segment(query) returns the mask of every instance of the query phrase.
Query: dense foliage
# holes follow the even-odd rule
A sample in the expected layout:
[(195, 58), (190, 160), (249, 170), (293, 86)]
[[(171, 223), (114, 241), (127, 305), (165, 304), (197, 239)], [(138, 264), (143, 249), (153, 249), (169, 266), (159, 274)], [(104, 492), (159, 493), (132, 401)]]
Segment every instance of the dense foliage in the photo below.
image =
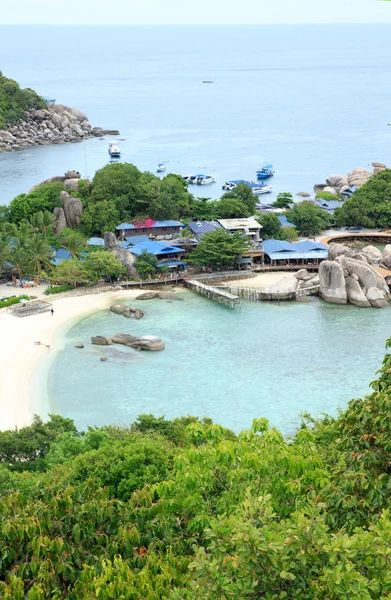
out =
[(289, 192), (282, 192), (277, 195), (277, 199), (273, 202), (273, 206), (277, 208), (285, 209), (290, 208), (290, 206), (294, 204), (294, 202), (293, 195)]
[(254, 419), (251, 429), (237, 435), (210, 421), (188, 417), (172, 421), (143, 414), (130, 428), (107, 427), (78, 432), (71, 420), (53, 415), (46, 424), (36, 417), (31, 427), (0, 433), (0, 506), (2, 534), (0, 538), (0, 596), (6, 600), (92, 599), (157, 600), (254, 600), (258, 598), (312, 600), (385, 600), (391, 597), (390, 556), (391, 534), (390, 502), (391, 390), (391, 355), (387, 354), (372, 393), (362, 400), (352, 400), (339, 417), (314, 420), (307, 416), (296, 434), (288, 441), (264, 419)]
[(293, 223), (300, 234), (311, 237), (318, 234), (329, 225), (330, 219), (328, 213), (323, 210), (311, 201), (303, 201), (296, 204), (289, 213), (289, 221)]
[(53, 212), (53, 208), (61, 206), (60, 193), (64, 188), (62, 181), (43, 184), (26, 194), (21, 194), (15, 197), (11, 202), (9, 206), (10, 216), (10, 221), (17, 224), (22, 221), (30, 219), (34, 213), (45, 211)]
[(296, 229), (294, 227), (290, 226), (283, 227), (279, 219), (277, 214), (273, 213), (262, 214), (258, 219), (259, 222), (262, 226), (261, 235), (264, 240), (270, 239), (274, 239), (292, 241), (296, 240), (298, 236)]
[(198, 245), (195, 249), (189, 256), (189, 261), (197, 265), (231, 266), (234, 265), (236, 259), (240, 257), (251, 248), (251, 241), (240, 232), (230, 233), (223, 229), (217, 229), (203, 235)]
[(345, 201), (341, 208), (337, 209), (336, 215), (338, 225), (359, 226), (370, 228), (380, 227), (386, 228), (391, 226), (391, 169), (387, 169), (371, 177), (369, 181), (354, 192), (350, 198)]
[(24, 111), (31, 109), (45, 108), (45, 104), (43, 98), (29, 88), (21, 89), (17, 82), (4, 76), (0, 70), (0, 129), (7, 129), (7, 125), (13, 124), (24, 117)]

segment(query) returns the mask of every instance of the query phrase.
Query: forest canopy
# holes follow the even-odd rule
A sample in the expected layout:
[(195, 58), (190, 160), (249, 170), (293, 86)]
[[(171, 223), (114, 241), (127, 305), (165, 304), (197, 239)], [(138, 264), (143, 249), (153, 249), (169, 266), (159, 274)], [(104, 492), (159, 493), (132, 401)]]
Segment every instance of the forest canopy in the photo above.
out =
[(24, 117), (24, 112), (31, 109), (45, 108), (45, 101), (36, 92), (29, 88), (22, 89), (17, 82), (4, 76), (0, 70), (0, 129), (6, 129), (8, 124), (13, 124)]

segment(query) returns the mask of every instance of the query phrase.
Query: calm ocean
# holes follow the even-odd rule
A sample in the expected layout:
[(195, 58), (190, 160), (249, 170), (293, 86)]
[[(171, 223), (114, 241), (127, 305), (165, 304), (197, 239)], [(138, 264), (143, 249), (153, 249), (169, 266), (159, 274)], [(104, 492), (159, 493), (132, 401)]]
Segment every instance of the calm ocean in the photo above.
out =
[[(164, 27), (0, 26), (0, 69), (8, 76), (46, 96), (55, 97), (59, 102), (84, 109), (93, 125), (121, 129), (122, 160), (133, 163), (143, 170), (154, 170), (158, 161), (166, 160), (170, 171), (182, 173), (205, 172), (217, 175), (217, 183), (197, 191), (207, 196), (218, 197), (225, 179), (254, 178), (256, 169), (264, 160), (274, 163), (276, 174), (272, 182), (275, 191), (311, 191), (314, 183), (323, 181), (328, 174), (348, 171), (358, 165), (366, 167), (373, 159), (390, 163), (391, 122), (391, 62), (390, 25), (331, 25), (327, 26), (210, 26)], [(0, 154), (0, 204), (4, 204), (39, 181), (72, 168), (90, 176), (107, 162), (107, 141), (91, 140), (82, 144), (34, 148), (20, 153)], [(213, 80), (214, 84), (203, 84), (202, 80)]]

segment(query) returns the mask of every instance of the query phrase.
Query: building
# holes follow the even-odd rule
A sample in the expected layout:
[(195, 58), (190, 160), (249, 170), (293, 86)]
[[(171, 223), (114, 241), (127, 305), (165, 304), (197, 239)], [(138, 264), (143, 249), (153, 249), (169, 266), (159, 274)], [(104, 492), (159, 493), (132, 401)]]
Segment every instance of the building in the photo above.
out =
[(277, 217), (280, 222), (282, 227), (290, 227), (295, 228), (295, 225), (289, 221), (285, 215), (281, 215)]
[(323, 260), (328, 259), (328, 250), (327, 246), (321, 243), (309, 241), (310, 240), (294, 243), (272, 239), (263, 241), (261, 245), (264, 255), (264, 262), (272, 266), (287, 265), (317, 265)]
[[(57, 249), (57, 250), (53, 248), (53, 251), (54, 255), (50, 263), (57, 267), (60, 263), (70, 260), (73, 258), (69, 250), (62, 248)], [(80, 259), (83, 260), (83, 257), (86, 256), (87, 252), (81, 252), (80, 255)]]
[(104, 245), (104, 239), (99, 237), (92, 237), (87, 240), (87, 244), (90, 246), (96, 246), (103, 247)]
[(213, 231), (217, 229), (221, 229), (222, 227), (218, 221), (199, 221), (195, 222), (188, 222), (186, 227), (193, 233), (195, 238), (199, 241), (205, 233)]
[(346, 200), (351, 197), (354, 192), (358, 189), (358, 186), (352, 186), (348, 188), (341, 192), (341, 198), (344, 200)]
[(314, 202), (318, 207), (324, 210), (331, 216), (334, 214), (335, 209), (339, 208), (343, 205), (343, 201), (333, 200), (316, 199)]
[(128, 247), (129, 251), (136, 256), (140, 255), (145, 251), (150, 254), (156, 257), (160, 261), (170, 262), (179, 260), (184, 252), (182, 248), (164, 244), (164, 243), (152, 240), (147, 240), (136, 245)]
[(247, 217), (249, 218), (225, 219), (219, 219), (218, 222), (223, 228), (231, 233), (235, 232), (240, 231), (244, 233), (250, 237), (257, 244), (260, 240), (260, 231), (262, 227), (254, 217)]
[(179, 233), (184, 226), (181, 222), (172, 220), (158, 221), (154, 221), (149, 219), (144, 222), (136, 225), (132, 223), (123, 223), (117, 226), (116, 230), (118, 237), (123, 240), (129, 237), (138, 236), (143, 234), (147, 236), (155, 237), (164, 237)]

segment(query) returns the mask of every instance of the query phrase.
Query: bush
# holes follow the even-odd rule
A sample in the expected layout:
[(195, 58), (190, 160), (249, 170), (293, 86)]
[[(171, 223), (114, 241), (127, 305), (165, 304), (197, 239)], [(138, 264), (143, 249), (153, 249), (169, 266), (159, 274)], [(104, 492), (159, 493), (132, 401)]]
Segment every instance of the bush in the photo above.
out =
[(23, 118), (25, 110), (34, 109), (45, 108), (45, 102), (38, 94), (29, 88), (21, 89), (17, 82), (4, 76), (0, 70), (0, 129), (7, 129), (7, 124), (12, 124)]
[(64, 285), (53, 286), (48, 288), (44, 293), (46, 295), (56, 294), (74, 289), (74, 286), (67, 284), (62, 284)]
[(1, 300), (0, 303), (0, 309), (11, 306), (15, 304), (18, 304), (22, 299), (29, 300), (33, 299), (33, 297), (30, 297), (26, 295), (22, 295), (24, 296), (13, 297), (15, 298), (9, 298), (5, 300)]

